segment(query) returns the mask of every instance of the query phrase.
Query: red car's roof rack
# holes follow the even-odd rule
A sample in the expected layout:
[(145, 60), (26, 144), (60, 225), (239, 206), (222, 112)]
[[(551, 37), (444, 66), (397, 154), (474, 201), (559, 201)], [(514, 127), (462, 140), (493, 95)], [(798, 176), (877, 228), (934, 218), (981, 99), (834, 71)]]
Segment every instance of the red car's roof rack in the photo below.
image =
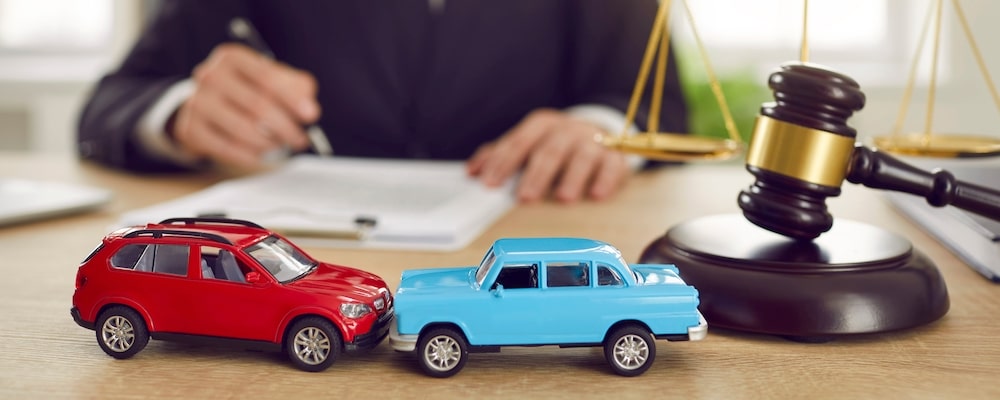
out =
[(244, 226), (259, 229), (266, 229), (261, 226), (253, 222), (239, 219), (224, 218), (218, 217), (180, 217), (176, 218), (168, 218), (158, 223), (162, 225), (180, 223), (187, 225), (202, 223), (227, 224)]
[(193, 231), (171, 230), (154, 229), (142, 229), (130, 232), (123, 237), (128, 238), (133, 238), (141, 236), (148, 235), (154, 238), (160, 238), (166, 235), (175, 236), (183, 236), (207, 239), (212, 241), (229, 245), (232, 245), (232, 242), (222, 236), (215, 234), (205, 232)]

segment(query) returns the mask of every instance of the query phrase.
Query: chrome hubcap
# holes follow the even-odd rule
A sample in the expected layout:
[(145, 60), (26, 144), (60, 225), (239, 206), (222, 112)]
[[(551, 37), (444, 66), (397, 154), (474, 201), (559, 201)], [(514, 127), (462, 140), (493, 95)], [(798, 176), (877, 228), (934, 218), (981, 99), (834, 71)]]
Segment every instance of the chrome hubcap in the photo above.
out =
[(461, 355), (461, 348), (456, 340), (447, 336), (438, 336), (431, 339), (425, 347), (424, 352), (424, 357), (430, 367), (439, 371), (447, 371), (453, 369), (459, 362)]
[(120, 316), (112, 316), (106, 320), (101, 329), (102, 333), (102, 339), (105, 345), (114, 352), (124, 352), (130, 349), (135, 341), (135, 335), (133, 326), (128, 319)]
[(614, 360), (621, 368), (630, 370), (638, 368), (645, 364), (649, 354), (649, 349), (645, 341), (640, 337), (636, 335), (625, 335), (616, 342), (614, 348)]
[(297, 357), (303, 362), (310, 365), (316, 365), (321, 363), (326, 360), (329, 355), (331, 348), (330, 341), (328, 337), (321, 329), (313, 327), (308, 327), (299, 331), (294, 338), (294, 350)]

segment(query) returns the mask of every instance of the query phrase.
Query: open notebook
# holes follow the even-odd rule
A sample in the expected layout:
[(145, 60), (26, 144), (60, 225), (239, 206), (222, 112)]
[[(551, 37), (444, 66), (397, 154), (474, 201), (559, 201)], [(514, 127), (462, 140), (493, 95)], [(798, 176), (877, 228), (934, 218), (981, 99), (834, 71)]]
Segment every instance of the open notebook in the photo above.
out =
[(86, 211), (96, 208), (108, 202), (112, 196), (108, 190), (84, 185), (15, 178), (0, 178), (0, 226), (10, 225)]
[(395, 160), (333, 157), (297, 156), (275, 170), (254, 176), (223, 182), (191, 195), (123, 214), (120, 224), (138, 225), (174, 217), (224, 217), (248, 220), (295, 238), (298, 243), (322, 246), (451, 251), (463, 248), (516, 203), (510, 186), (492, 189), (467, 176), (463, 162)]
[[(1000, 283), (1000, 222), (950, 206), (941, 208), (931, 206), (921, 197), (894, 192), (886, 194), (890, 202), (944, 245), (970, 266), (992, 281)], [(946, 169), (963, 181), (991, 188), (1000, 188), (1000, 166), (983, 166), (981, 167), (950, 167)]]

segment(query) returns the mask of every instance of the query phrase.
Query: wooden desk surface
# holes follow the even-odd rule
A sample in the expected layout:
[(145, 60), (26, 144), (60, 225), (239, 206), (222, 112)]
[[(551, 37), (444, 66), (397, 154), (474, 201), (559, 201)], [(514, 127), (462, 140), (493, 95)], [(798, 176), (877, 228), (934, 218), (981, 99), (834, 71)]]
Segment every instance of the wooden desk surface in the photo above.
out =
[[(107, 356), (99, 349), (93, 332), (76, 326), (69, 314), (76, 266), (107, 232), (119, 213), (188, 193), (222, 179), (222, 175), (141, 177), (116, 173), (60, 157), (0, 153), (0, 176), (30, 177), (92, 184), (112, 188), (118, 193), (110, 206), (98, 212), (0, 229), (0, 252), (3, 256), (0, 290), (0, 398), (522, 398), (804, 398), (1000, 398), (1000, 287), (988, 282), (895, 212), (875, 191), (847, 184), (841, 197), (827, 202), (835, 215), (882, 226), (906, 237), (938, 264), (947, 282), (952, 307), (946, 317), (931, 325), (908, 331), (844, 339), (822, 344), (793, 343), (779, 338), (710, 329), (708, 338), (700, 342), (658, 342), (658, 357), (650, 371), (637, 378), (622, 378), (610, 373), (599, 348), (509, 348), (498, 354), (474, 354), (466, 368), (455, 377), (443, 380), (424, 377), (414, 359), (392, 351), (385, 341), (369, 354), (345, 356), (324, 373), (307, 373), (294, 369), (281, 355), (154, 341), (133, 359), (120, 361)], [(738, 164), (685, 166), (637, 176), (621, 194), (609, 202), (573, 205), (542, 204), (517, 207), (466, 249), (451, 253), (393, 252), (307, 248), (316, 258), (357, 266), (381, 275), (394, 287), (403, 268), (475, 264), (493, 238), (508, 236), (582, 236), (608, 241), (621, 249), (627, 260), (635, 261), (644, 247), (676, 222), (698, 216), (736, 212), (735, 195), (752, 180)]]

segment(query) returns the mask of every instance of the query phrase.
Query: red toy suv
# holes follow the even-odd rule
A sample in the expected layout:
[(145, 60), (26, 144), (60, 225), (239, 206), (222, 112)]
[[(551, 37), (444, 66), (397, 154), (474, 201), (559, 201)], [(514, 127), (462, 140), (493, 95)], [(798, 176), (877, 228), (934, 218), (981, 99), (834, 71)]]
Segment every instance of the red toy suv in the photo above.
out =
[(142, 227), (125, 228), (109, 234), (78, 269), (71, 313), (78, 325), (96, 331), (97, 342), (108, 355), (121, 359), (128, 358), (143, 350), (149, 339), (197, 339), (202, 342), (234, 341), (246, 347), (285, 351), (296, 367), (308, 371), (321, 371), (330, 366), (341, 352), (374, 348), (386, 336), (393, 316), (392, 297), (383, 279), (365, 271), (316, 261), (281, 236), (248, 221), (212, 218), (175, 218)]

